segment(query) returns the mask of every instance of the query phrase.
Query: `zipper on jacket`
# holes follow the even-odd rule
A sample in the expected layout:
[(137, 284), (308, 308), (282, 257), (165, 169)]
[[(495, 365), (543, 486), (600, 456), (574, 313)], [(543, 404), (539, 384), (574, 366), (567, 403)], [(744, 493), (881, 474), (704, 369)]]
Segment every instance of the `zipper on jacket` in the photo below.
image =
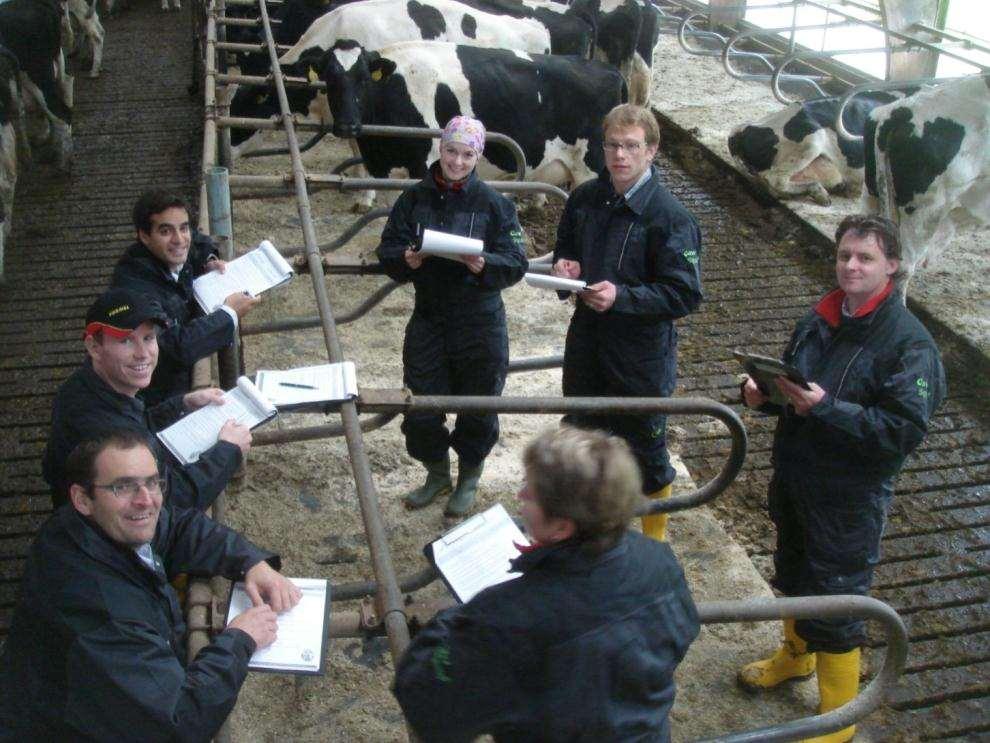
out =
[(469, 226), (469, 232), (468, 236), (469, 238), (473, 237), (473, 227), (475, 220), (476, 213), (472, 211), (471, 216), (471, 220)]
[(616, 269), (617, 271), (621, 268), (621, 264), (629, 237), (634, 226), (634, 223), (631, 223), (628, 228), (624, 239), (621, 248)]

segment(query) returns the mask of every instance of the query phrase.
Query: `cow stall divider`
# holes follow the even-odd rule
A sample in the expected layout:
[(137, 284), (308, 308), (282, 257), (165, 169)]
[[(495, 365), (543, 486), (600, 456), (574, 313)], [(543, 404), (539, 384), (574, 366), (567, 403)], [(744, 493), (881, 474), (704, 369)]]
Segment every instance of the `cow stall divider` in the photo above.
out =
[[(932, 84), (935, 79), (933, 64), (922, 62), (932, 74), (911, 74), (894, 61), (912, 53), (927, 54), (929, 59), (947, 57), (970, 65), (975, 73), (986, 73), (990, 68), (981, 62), (979, 55), (990, 54), (990, 46), (977, 39), (917, 21), (904, 28), (894, 28), (878, 7), (850, 1), (844, 3), (848, 8), (826, 0), (787, 0), (759, 5), (702, 3), (697, 0), (659, 0), (655, 6), (661, 18), (661, 32), (677, 36), (680, 46), (691, 55), (719, 57), (727, 74), (736, 79), (768, 82), (776, 99), (785, 105), (810, 97), (834, 95), (853, 86), (865, 85), (861, 90), (884, 89), (867, 84), (879, 82), (873, 76), (836, 60), (837, 56), (882, 53), (886, 55), (889, 79), (900, 79), (899, 85)], [(864, 47), (853, 44), (840, 50), (811, 49), (797, 43), (797, 34), (810, 31), (839, 32), (844, 29), (869, 30), (883, 33), (883, 46)], [(791, 24), (765, 29), (744, 19), (747, 10), (765, 10), (773, 8), (792, 8)], [(798, 23), (799, 13), (805, 10), (823, 11), (825, 23)], [(799, 96), (781, 89), (786, 81), (788, 88), (811, 94)], [(801, 66), (801, 72), (786, 72), (793, 65)], [(741, 62), (748, 70), (734, 65)]]
[[(746, 452), (746, 431), (738, 415), (725, 405), (702, 398), (611, 398), (416, 396), (406, 390), (361, 388), (358, 398), (314, 410), (340, 416), (337, 423), (254, 433), (254, 444), (260, 446), (344, 436), (375, 580), (331, 586), (331, 602), (364, 600), (358, 612), (334, 611), (329, 630), (330, 637), (386, 636), (394, 662), (409, 644), (409, 630), (427, 621), (442, 605), (417, 601), (412, 593), (438, 579), (430, 566), (403, 578), (396, 575), (362, 435), (385, 425), (401, 413), (413, 411), (531, 414), (601, 413), (701, 415), (717, 418), (727, 429), (731, 449), (719, 473), (689, 494), (639, 504), (638, 514), (680, 511), (710, 502), (732, 482), (742, 467)], [(241, 326), (241, 337), (314, 326), (322, 329), (327, 358), (332, 363), (344, 360), (336, 326), (362, 317), (394, 290), (394, 281), (382, 286), (350, 313), (336, 319), (328, 296), (328, 277), (382, 273), (380, 265), (337, 259), (331, 255), (364, 227), (388, 213), (384, 210), (362, 216), (339, 238), (321, 246), (317, 241), (309, 200), (310, 189), (403, 189), (418, 181), (406, 179), (346, 178), (338, 174), (308, 175), (302, 165), (296, 123), (289, 109), (285, 81), (279, 67), (265, 0), (258, 2), (259, 23), (272, 66), (271, 79), (282, 111), (278, 125), (284, 130), (292, 173), (269, 176), (243, 176), (228, 173), (230, 149), (223, 146), (224, 130), (247, 122), (231, 120), (217, 90), (218, 83), (235, 81), (218, 68), (217, 36), (225, 0), (212, 0), (206, 11), (203, 50), (205, 120), (202, 163), (205, 175), (200, 198), (200, 229), (215, 235), (225, 258), (234, 258), (231, 198), (294, 197), (303, 232), (303, 245), (283, 252), (311, 276), (319, 316)], [(851, 616), (880, 620), (888, 638), (882, 670), (857, 698), (827, 715), (810, 716), (760, 730), (717, 737), (719, 741), (794, 740), (843, 728), (877, 707), (903, 667), (906, 651), (906, 632), (898, 615), (884, 603), (857, 595), (774, 600), (702, 603), (698, 606), (703, 623), (738, 622), (814, 616)], [(201, 642), (208, 632), (223, 629), (222, 587), (217, 582), (209, 592), (204, 583), (191, 587), (191, 627)], [(511, 193), (541, 193), (566, 198), (565, 192), (547, 184), (504, 181), (488, 183), (498, 190)], [(560, 367), (559, 355), (511, 360), (510, 371), (518, 372)], [(220, 379), (241, 373), (243, 364), (235, 351), (220, 359)], [(390, 128), (377, 132), (366, 126), (361, 135), (435, 137), (440, 130), (403, 132)], [(214, 506), (214, 517), (223, 520), (223, 498)], [(541, 257), (536, 270), (548, 271), (548, 256)], [(218, 738), (230, 738), (226, 727)]]

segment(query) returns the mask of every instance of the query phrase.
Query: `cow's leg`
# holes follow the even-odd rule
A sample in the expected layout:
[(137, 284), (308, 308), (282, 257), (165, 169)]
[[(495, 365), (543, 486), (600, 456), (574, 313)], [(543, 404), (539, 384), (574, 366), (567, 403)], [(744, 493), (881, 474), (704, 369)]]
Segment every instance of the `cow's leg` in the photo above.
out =
[(99, 76), (102, 65), (102, 59), (105, 36), (105, 32), (94, 8), (94, 14), (91, 20), (91, 36), (93, 48), (93, 62), (88, 77), (95, 78)]
[(72, 110), (74, 99), (74, 77), (68, 74), (64, 54), (60, 49), (58, 56), (53, 65), (55, 79), (62, 92), (61, 97), (68, 109)]
[[(354, 203), (351, 208), (352, 213), (366, 213), (373, 208), (376, 195), (375, 189), (367, 189), (359, 192)], [(371, 176), (363, 162), (353, 168), (354, 174), (360, 178), (367, 178)], [(352, 138), (347, 140), (353, 156), (361, 159), (362, 155), (356, 139)]]
[(180, 0), (172, 0), (172, 8), (175, 10), (180, 10), (181, 8), (181, 4)]
[(630, 102), (643, 106), (647, 105), (652, 81), (652, 69), (639, 54), (635, 53), (631, 61), (622, 73), (627, 80)]
[(168, 0), (161, 0), (161, 10), (167, 12), (169, 9)]

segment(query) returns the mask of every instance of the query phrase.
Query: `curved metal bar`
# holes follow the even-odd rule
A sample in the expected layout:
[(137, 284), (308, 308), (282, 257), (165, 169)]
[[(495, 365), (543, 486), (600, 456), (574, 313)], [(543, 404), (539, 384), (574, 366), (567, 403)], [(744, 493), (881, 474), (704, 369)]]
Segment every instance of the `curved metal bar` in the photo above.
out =
[[(329, 593), (331, 602), (348, 601), (375, 596), (378, 591), (378, 584), (373, 581), (357, 581), (335, 585), (331, 585)], [(428, 585), (439, 578), (439, 574), (435, 566), (429, 565), (417, 573), (399, 578), (399, 589), (404, 593), (411, 593)]]
[[(840, 137), (849, 141), (858, 142), (863, 140), (863, 135), (855, 135), (848, 131), (844, 124), (844, 113), (847, 105), (855, 96), (865, 92), (896, 89), (915, 86), (921, 87), (932, 86), (936, 84), (933, 80), (927, 78), (905, 81), (880, 81), (865, 83), (855, 86), (849, 90), (841, 97), (835, 123), (836, 130)], [(937, 84), (942, 84), (961, 79), (960, 77), (939, 79)]]
[[(336, 251), (348, 242), (372, 221), (386, 217), (390, 214), (390, 208), (380, 207), (371, 210), (360, 216), (339, 236), (330, 242), (318, 245), (318, 250), (322, 253), (331, 253)], [(278, 250), (285, 258), (306, 252), (302, 245)]]
[[(283, 332), (321, 327), (322, 319), (318, 316), (290, 318), (263, 323), (241, 326), (241, 336), (258, 335), (270, 333)], [(390, 281), (377, 289), (355, 309), (336, 318), (337, 325), (349, 324), (359, 319), (380, 303), (389, 295), (402, 285), (394, 281)]]
[(618, 413), (629, 415), (659, 413), (674, 415), (698, 414), (716, 418), (727, 426), (732, 439), (730, 455), (722, 468), (712, 479), (691, 493), (659, 500), (644, 501), (637, 510), (638, 514), (672, 512), (694, 507), (708, 502), (728, 487), (742, 467), (747, 447), (747, 435), (742, 422), (734, 411), (721, 403), (701, 398), (547, 397), (423, 396), (408, 394), (401, 400), (385, 391), (380, 397), (372, 390), (363, 390), (357, 407), (364, 412), (404, 412), (485, 413), (595, 414)]
[[(252, 446), (264, 446), (339, 437), (347, 434), (343, 423), (335, 423), (316, 426), (297, 427), (277, 430), (262, 430), (252, 432)], [(358, 419), (361, 432), (365, 433), (377, 430), (383, 427), (398, 416), (398, 412), (385, 412)]]
[[(248, 158), (291, 154), (288, 147), (281, 148), (277, 147), (271, 148), (262, 148), (245, 153), (242, 157)], [(331, 134), (331, 130), (325, 127), (320, 129), (304, 144), (299, 147), (299, 153), (304, 152), (311, 149), (326, 137), (326, 135)]]
[(771, 73), (775, 66), (768, 60), (766, 56), (758, 53), (733, 50), (733, 46), (736, 42), (748, 37), (759, 35), (759, 31), (745, 30), (736, 33), (725, 45), (721, 54), (722, 63), (725, 70), (731, 77), (742, 80), (764, 80), (769, 79), (769, 74), (765, 75), (738, 72), (732, 68), (729, 61), (730, 57), (756, 59), (763, 63)]
[(841, 729), (862, 718), (881, 705), (889, 689), (893, 686), (903, 670), (907, 654), (908, 640), (906, 628), (898, 614), (888, 605), (871, 597), (848, 595), (755, 600), (708, 602), (698, 604), (698, 611), (701, 622), (706, 624), (790, 618), (811, 618), (856, 617), (875, 620), (883, 626), (886, 639), (886, 650), (882, 668), (869, 684), (853, 700), (838, 708), (827, 713), (804, 718), (757, 730), (737, 733), (706, 739), (707, 743), (748, 743), (801, 740)]
[[(780, 81), (782, 77), (789, 80), (795, 80), (809, 84), (816, 90), (819, 96), (825, 97), (829, 94), (817, 84), (812, 76), (790, 75), (784, 75), (783, 70), (793, 61), (805, 58), (804, 52), (796, 52), (783, 58), (774, 70), (770, 80), (771, 89), (774, 97), (786, 106), (801, 99), (787, 97), (780, 88)], [(828, 56), (828, 53), (811, 53), (821, 57)], [(818, 79), (825, 79), (824, 76)]]
[(346, 159), (334, 167), (330, 172), (334, 174), (340, 174), (345, 170), (350, 167), (364, 163), (363, 162), (363, 158), (358, 156), (354, 156)]
[[(677, 34), (678, 42), (683, 49), (692, 55), (717, 57), (722, 55), (727, 42), (727, 38), (713, 31), (701, 31), (690, 25), (693, 19), (698, 18), (708, 19), (707, 14), (695, 12), (685, 17), (678, 26)], [(688, 36), (703, 39), (713, 39), (721, 46), (721, 50), (693, 48), (687, 43)], [(692, 29), (688, 33), (688, 28)]]
[[(437, 128), (410, 127), (362, 124), (359, 129), (358, 136), (393, 136), (417, 138), (439, 138), (444, 130)], [(515, 180), (521, 181), (525, 179), (526, 171), (526, 164), (525, 155), (520, 145), (513, 138), (498, 132), (488, 132), (485, 137), (486, 143), (494, 143), (503, 145), (509, 150), (515, 159), (517, 168)]]

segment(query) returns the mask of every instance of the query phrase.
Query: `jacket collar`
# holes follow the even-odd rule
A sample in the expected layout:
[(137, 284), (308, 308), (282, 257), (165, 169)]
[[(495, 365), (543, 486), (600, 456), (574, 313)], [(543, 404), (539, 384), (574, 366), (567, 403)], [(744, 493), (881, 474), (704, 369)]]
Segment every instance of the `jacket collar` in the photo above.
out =
[(618, 194), (612, 184), (610, 175), (607, 169), (603, 170), (599, 175), (599, 188), (603, 201), (609, 206), (625, 205), (637, 215), (641, 216), (656, 193), (660, 186), (660, 179), (659, 172), (655, 165), (650, 165), (650, 176), (628, 199)]
[[(173, 274), (169, 266), (158, 258), (140, 241), (136, 241), (127, 248), (122, 262), (127, 262), (144, 266), (152, 272), (170, 283), (175, 281)], [(191, 269), (191, 262), (193, 254), (193, 246), (190, 245), (189, 256), (179, 273), (180, 277), (186, 271)]]
[[(821, 299), (813, 310), (819, 315), (833, 328), (837, 327), (841, 324), (843, 317), (842, 307), (846, 297), (845, 293), (841, 288), (837, 288)], [(882, 292), (865, 303), (852, 315), (852, 319), (860, 319), (868, 316), (876, 310), (889, 296), (892, 292), (894, 284), (890, 279)]]
[[(69, 502), (56, 511), (55, 517), (68, 536), (76, 545), (80, 551), (92, 559), (106, 565), (115, 571), (133, 578), (147, 579), (151, 578), (163, 582), (167, 580), (166, 574), (154, 571), (141, 560), (133, 549), (113, 542), (96, 523), (79, 513)], [(164, 503), (160, 513), (153, 546), (159, 542), (159, 536), (168, 517)]]
[(80, 370), (80, 376), (83, 383), (93, 394), (102, 399), (117, 409), (123, 411), (131, 411), (139, 417), (143, 415), (145, 407), (143, 401), (137, 396), (133, 397), (117, 392), (98, 375), (93, 368), (91, 359), (87, 356)]
[(443, 178), (439, 160), (431, 164), (427, 177), (424, 181), (429, 189), (442, 193), (461, 193), (468, 194), (474, 190), (478, 181), (477, 168), (474, 169), (465, 180), (457, 183), (450, 184)]
[(566, 572), (586, 572), (596, 566), (624, 555), (628, 550), (628, 534), (624, 534), (615, 547), (600, 554), (588, 554), (582, 548), (582, 542), (575, 539), (569, 539), (549, 545), (541, 545), (523, 550), (520, 556), (511, 561), (510, 572), (526, 573), (539, 567)]

